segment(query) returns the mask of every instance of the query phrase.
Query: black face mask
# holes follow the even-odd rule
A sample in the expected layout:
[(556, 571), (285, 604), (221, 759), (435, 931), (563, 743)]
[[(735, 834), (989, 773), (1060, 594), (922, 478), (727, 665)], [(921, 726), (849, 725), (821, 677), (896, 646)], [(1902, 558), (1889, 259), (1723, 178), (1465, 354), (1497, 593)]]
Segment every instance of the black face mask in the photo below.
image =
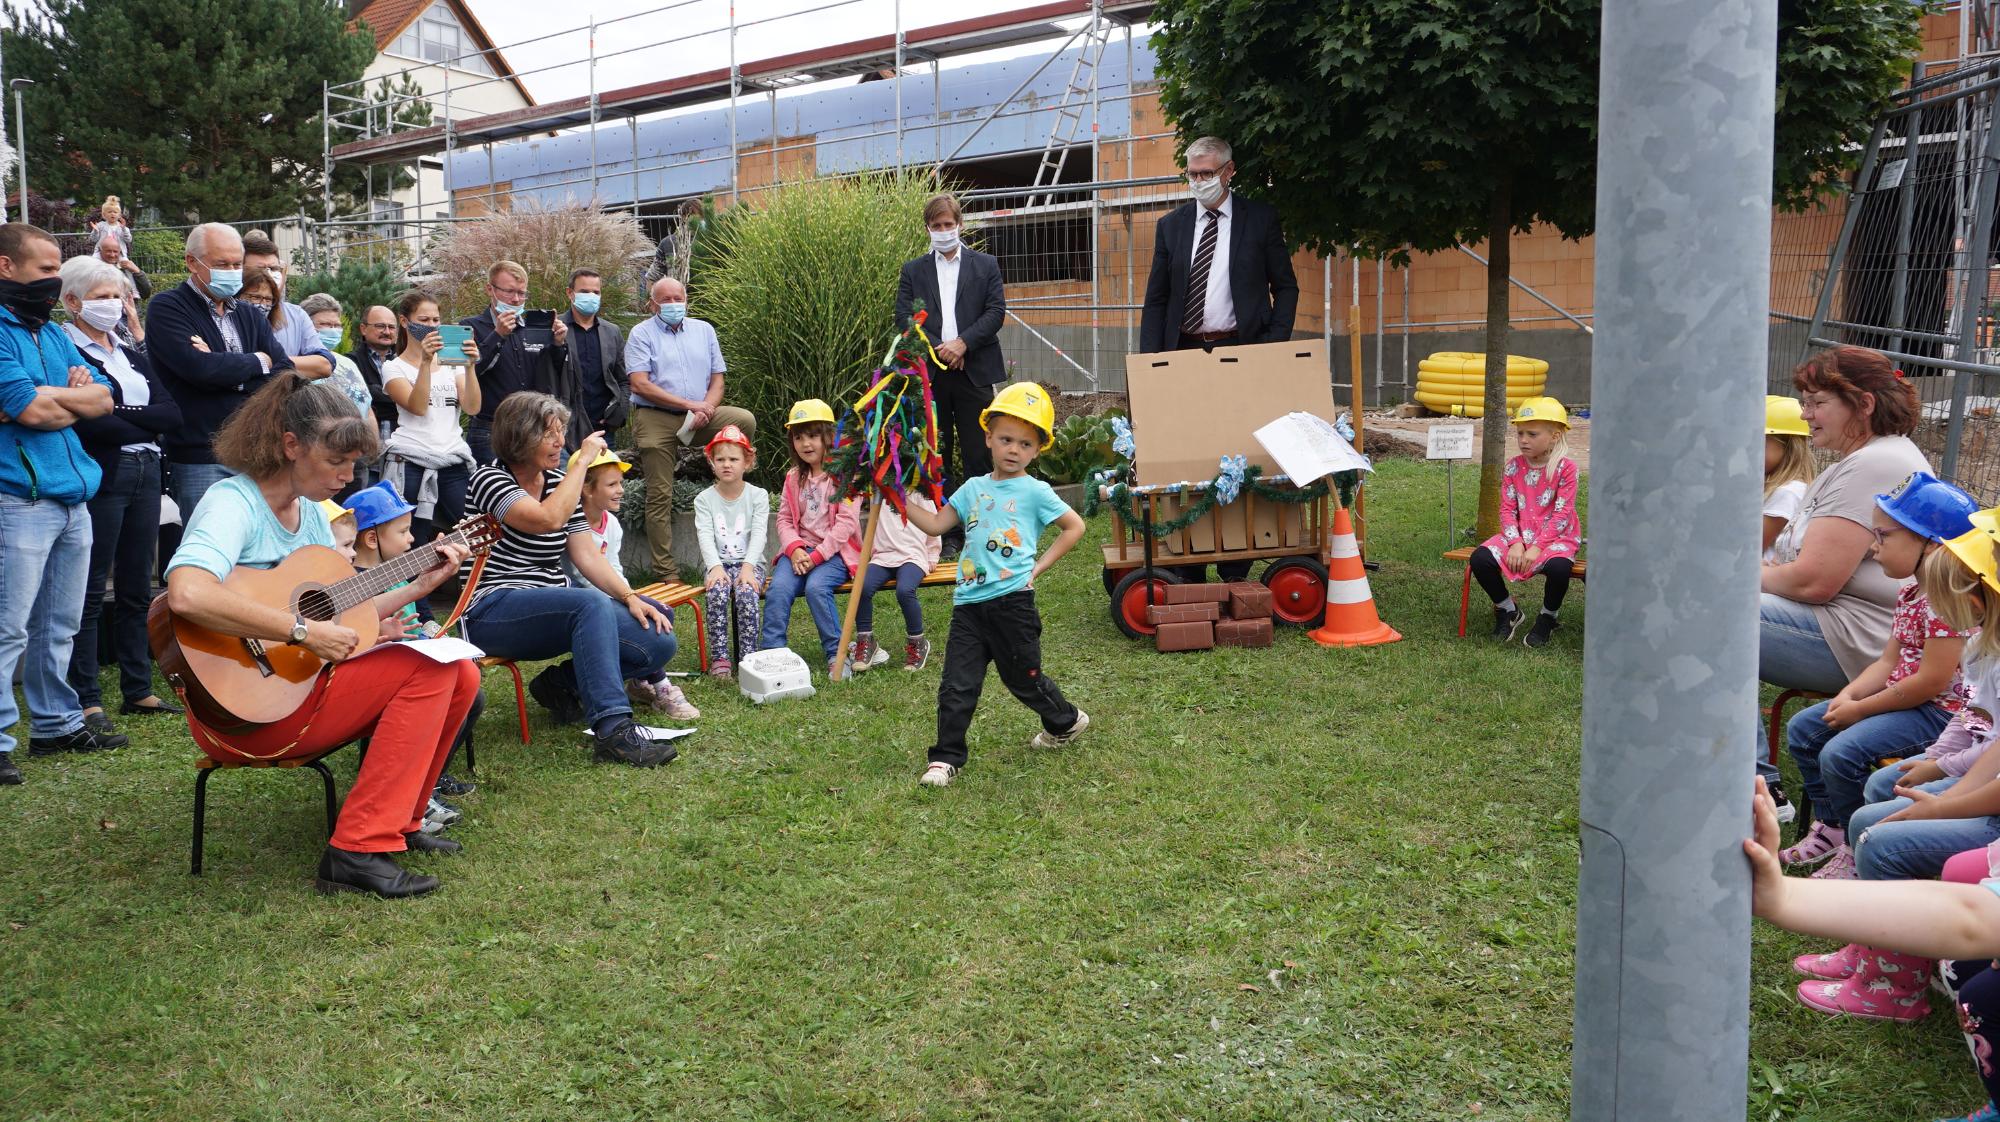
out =
[(29, 330), (35, 330), (48, 322), (61, 293), (61, 277), (51, 277), (27, 283), (0, 279), (0, 305), (5, 305)]

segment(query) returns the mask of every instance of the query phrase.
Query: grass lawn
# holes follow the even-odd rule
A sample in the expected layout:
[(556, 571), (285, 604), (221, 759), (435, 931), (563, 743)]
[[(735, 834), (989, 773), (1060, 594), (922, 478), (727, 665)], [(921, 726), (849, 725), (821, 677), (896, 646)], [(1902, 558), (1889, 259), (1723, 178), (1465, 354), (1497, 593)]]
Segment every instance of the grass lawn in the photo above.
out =
[[(1452, 637), (1460, 572), (1443, 564), (1442, 470), (1406, 461), (1386, 463), (1370, 497), (1374, 592), (1403, 644), (1330, 652), (1289, 631), (1273, 649), (1162, 656), (1114, 631), (1093, 558), (1103, 527), (1043, 582), (1047, 669), (1094, 718), (1088, 736), (1061, 754), (1028, 751), (1033, 719), (990, 677), (967, 772), (945, 792), (917, 788), (939, 674), (881, 670), (808, 700), (759, 709), (703, 681), (688, 690), (706, 716), (674, 765), (650, 773), (590, 764), (577, 729), (552, 727), (537, 708), (534, 745), (518, 744), (505, 677), (492, 676), (461, 858), (412, 861), (445, 877), (445, 889), (414, 903), (314, 896), (309, 879), (322, 837), (313, 775), (235, 771), (212, 782), (207, 875), (187, 876), (193, 748), (182, 727), (123, 720), (134, 746), (104, 758), (24, 759), (26, 786), (0, 790), (0, 1057), (11, 1118), (377, 1119), (446, 1116), (488, 1119), (1567, 1119), (1583, 594), (1578, 588), (1553, 646), (1539, 652)], [(1950, 1017), (1903, 1028), (1828, 1021), (1793, 1002), (1789, 956), (1816, 947), (1760, 926), (1753, 986), (1752, 1118), (1928, 1119), (1972, 1106), (1979, 1090)], [(924, 598), (941, 650), (949, 590), (930, 589)], [(900, 649), (900, 619), (888, 595), (877, 606), (885, 640)], [(814, 649), (804, 611), (797, 612), (793, 646)]]

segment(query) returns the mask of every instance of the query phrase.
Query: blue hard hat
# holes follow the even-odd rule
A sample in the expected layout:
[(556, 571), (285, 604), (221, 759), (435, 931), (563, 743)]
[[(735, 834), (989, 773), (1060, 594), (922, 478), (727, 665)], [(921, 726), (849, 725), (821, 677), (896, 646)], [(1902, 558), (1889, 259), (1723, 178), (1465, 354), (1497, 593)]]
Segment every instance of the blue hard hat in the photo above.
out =
[(1876, 496), (1876, 505), (1903, 527), (1931, 541), (1944, 541), (1959, 537), (1973, 529), (1971, 517), (1978, 509), (1978, 503), (1964, 491), (1923, 470), (1914, 473), (1892, 492)]
[(390, 480), (384, 480), (374, 485), (356, 492), (347, 498), (343, 505), (355, 513), (357, 532), (374, 528), (414, 511), (416, 507), (403, 499)]

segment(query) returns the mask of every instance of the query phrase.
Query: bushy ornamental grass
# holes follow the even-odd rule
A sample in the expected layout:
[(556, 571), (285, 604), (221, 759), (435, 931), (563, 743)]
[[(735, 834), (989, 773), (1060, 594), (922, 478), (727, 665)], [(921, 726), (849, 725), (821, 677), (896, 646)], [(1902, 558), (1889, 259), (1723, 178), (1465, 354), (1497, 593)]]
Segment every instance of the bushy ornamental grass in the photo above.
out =
[(513, 260), (529, 271), (529, 308), (561, 310), (567, 306), (564, 291), (574, 268), (589, 267), (604, 275), (600, 315), (627, 321), (632, 314), (645, 314), (639, 279), (654, 247), (629, 212), (605, 212), (582, 204), (547, 207), (526, 199), (512, 209), (479, 221), (456, 224), (439, 236), (430, 256), (439, 276), (432, 282), (449, 318), (476, 314), (490, 303), (486, 290), (488, 270), (496, 261)]

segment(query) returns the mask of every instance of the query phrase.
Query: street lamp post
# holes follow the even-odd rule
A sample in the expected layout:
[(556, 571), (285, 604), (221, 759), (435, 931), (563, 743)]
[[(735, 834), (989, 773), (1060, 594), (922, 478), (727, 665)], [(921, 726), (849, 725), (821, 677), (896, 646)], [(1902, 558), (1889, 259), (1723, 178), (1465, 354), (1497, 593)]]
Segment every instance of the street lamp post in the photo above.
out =
[(22, 88), (35, 84), (33, 79), (15, 78), (8, 82), (13, 91), (15, 111), (20, 193), (20, 219), (25, 222), (29, 220), (27, 161), (25, 123)]

